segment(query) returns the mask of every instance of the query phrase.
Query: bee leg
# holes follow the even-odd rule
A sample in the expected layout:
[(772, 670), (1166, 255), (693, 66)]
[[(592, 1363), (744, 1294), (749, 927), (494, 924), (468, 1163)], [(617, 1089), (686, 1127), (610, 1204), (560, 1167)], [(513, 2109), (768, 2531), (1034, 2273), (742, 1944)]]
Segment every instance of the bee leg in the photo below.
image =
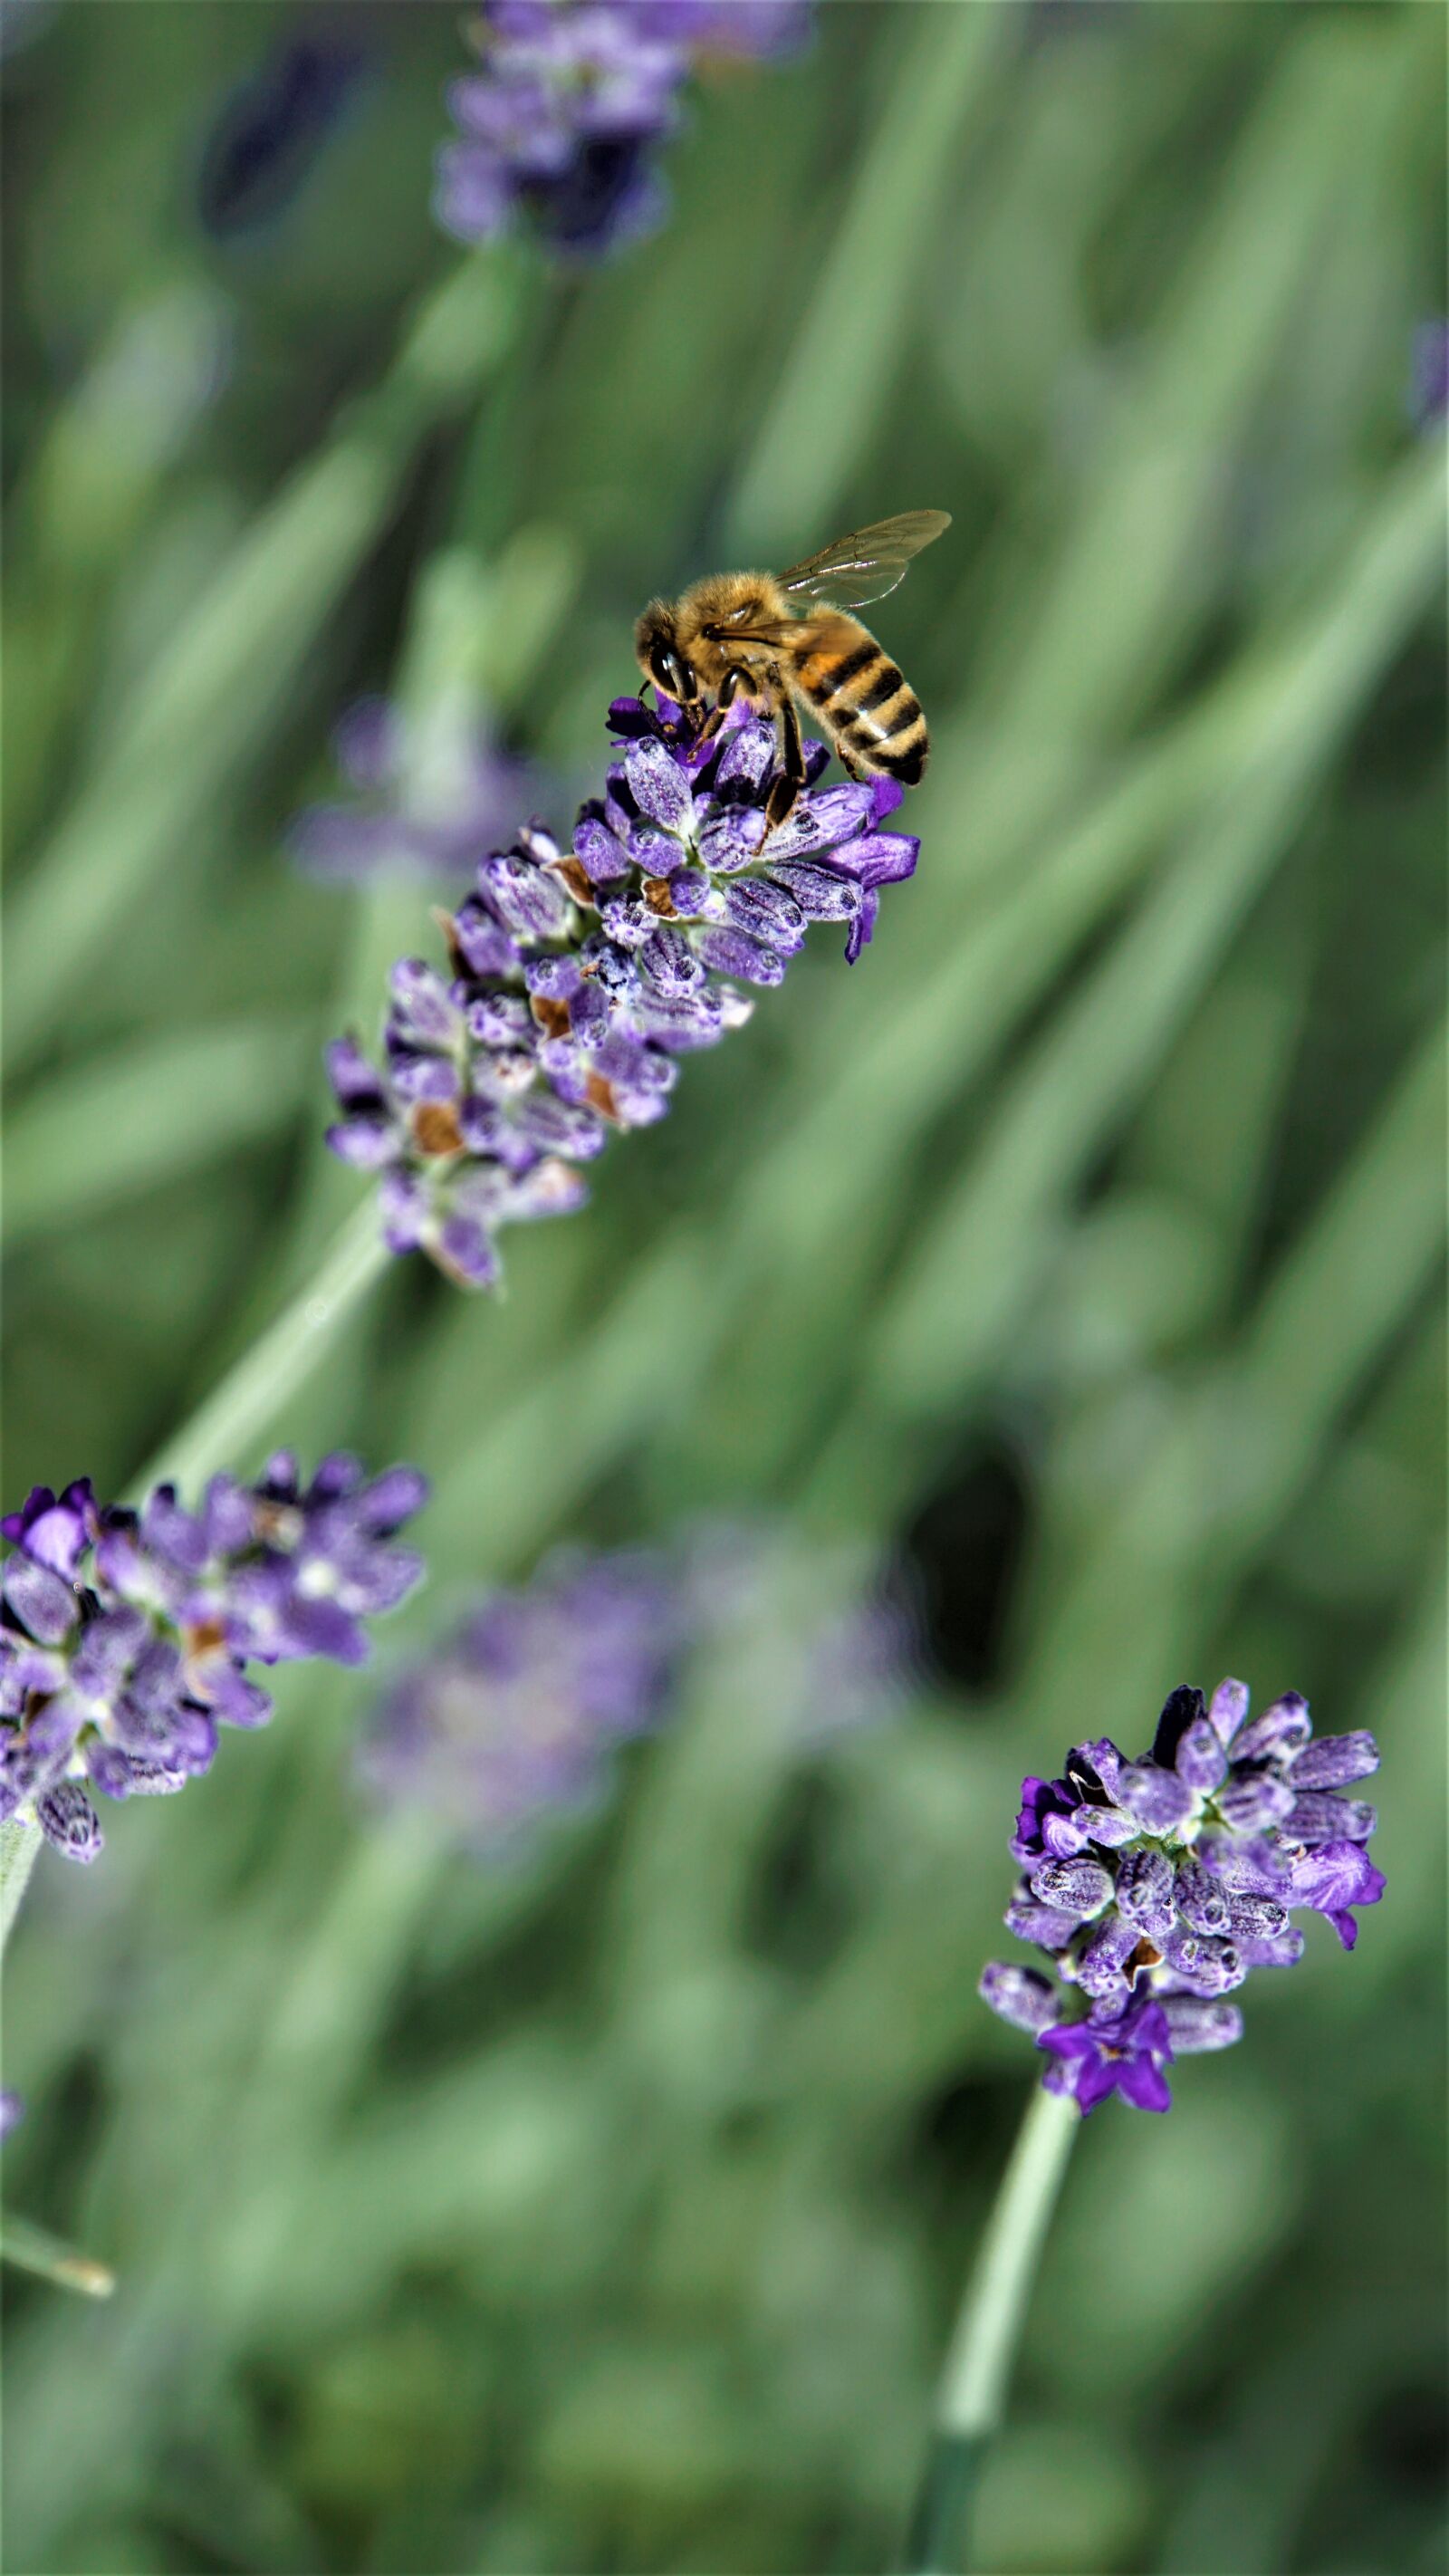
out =
[(773, 782), (767, 801), (765, 839), (786, 820), (793, 810), (806, 783), (806, 769), (798, 719), (792, 700), (782, 689), (780, 697), (780, 739), (782, 775)]
[(726, 712), (743, 687), (746, 694), (750, 694), (750, 674), (738, 665), (731, 665), (726, 669), (717, 692), (715, 707), (705, 719), (697, 738), (697, 744), (711, 741), (720, 729)]

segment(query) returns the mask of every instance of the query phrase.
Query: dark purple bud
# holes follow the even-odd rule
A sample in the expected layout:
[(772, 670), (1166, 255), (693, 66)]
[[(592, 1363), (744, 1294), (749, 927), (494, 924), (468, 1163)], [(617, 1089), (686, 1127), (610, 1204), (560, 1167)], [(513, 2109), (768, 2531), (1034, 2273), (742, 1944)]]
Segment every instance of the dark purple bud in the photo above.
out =
[(1189, 1995), (1174, 1995), (1163, 1997), (1163, 2007), (1175, 2055), (1209, 2052), (1235, 2044), (1243, 2035), (1242, 2014), (1236, 2005)]
[(1226, 1936), (1230, 1928), (1229, 1900), (1221, 1884), (1194, 1855), (1190, 1854), (1177, 1862), (1174, 1881), (1174, 1895), (1177, 1909), (1195, 1932), (1214, 1936)]
[(1152, 1762), (1164, 1769), (1175, 1767), (1179, 1746), (1185, 1734), (1206, 1715), (1202, 1691), (1182, 1684), (1170, 1694), (1160, 1713), (1151, 1753)]
[(1144, 1849), (1124, 1854), (1116, 1868), (1116, 1901), (1121, 1914), (1158, 1945), (1173, 1921), (1174, 1878), (1171, 1864), (1162, 1850)]
[(65, 1857), (83, 1863), (92, 1863), (102, 1849), (103, 1839), (94, 1808), (79, 1782), (65, 1779), (49, 1790), (36, 1803), (36, 1818), (45, 1836)]
[(1078, 1921), (1085, 1921), (1100, 1912), (1113, 1896), (1113, 1879), (1106, 1867), (1084, 1855), (1068, 1858), (1047, 1860), (1038, 1867), (1029, 1880), (1033, 1893), (1041, 1903), (1068, 1914)]
[(1255, 1720), (1245, 1726), (1234, 1740), (1232, 1754), (1234, 1763), (1280, 1755), (1305, 1742), (1311, 1733), (1311, 1720), (1307, 1701), (1299, 1693), (1287, 1693), (1274, 1702)]
[(1137, 1764), (1124, 1764), (1119, 1776), (1117, 1795), (1121, 1803), (1149, 1833), (1168, 1833), (1192, 1813), (1196, 1803), (1193, 1791), (1173, 1771), (1161, 1769), (1152, 1760)]
[(977, 1990), (989, 2007), (1007, 2022), (1035, 2036), (1055, 2019), (1058, 2006), (1057, 1990), (1049, 1979), (1032, 1968), (993, 1962), (984, 1969)]
[(1289, 1762), (1289, 1777), (1295, 1793), (1336, 1788), (1376, 1772), (1381, 1757), (1373, 1735), (1361, 1729), (1344, 1735), (1310, 1741)]

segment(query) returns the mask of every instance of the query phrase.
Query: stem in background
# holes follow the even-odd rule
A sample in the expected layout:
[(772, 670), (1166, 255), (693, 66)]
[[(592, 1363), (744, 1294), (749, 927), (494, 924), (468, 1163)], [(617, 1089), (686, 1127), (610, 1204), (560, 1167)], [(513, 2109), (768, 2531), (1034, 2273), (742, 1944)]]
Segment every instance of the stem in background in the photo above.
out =
[(11, 2213), (0, 2214), (0, 2257), (18, 2268), (38, 2275), (58, 2286), (95, 2298), (106, 2298), (115, 2290), (115, 2276), (109, 2267), (81, 2253), (36, 2224)]
[(165, 1444), (136, 1484), (140, 1494), (162, 1479), (193, 1493), (209, 1474), (227, 1466), (244, 1473), (250, 1453), (282, 1407), (328, 1349), (391, 1257), (381, 1236), (375, 1193), (371, 1190), (338, 1234), (317, 1272), (287, 1308), (238, 1361), (190, 1421)]
[(0, 1825), (0, 1953), (3, 1949), (23, 1897), (43, 1837), (38, 1825), (13, 1818)]
[(1009, 2380), (1044, 2244), (1080, 2118), (1074, 2099), (1035, 2087), (966, 2288), (939, 2388), (930, 2452), (913, 2516), (905, 2563), (912, 2576), (956, 2576), (968, 2566), (967, 2525), (982, 2458), (1003, 2417)]

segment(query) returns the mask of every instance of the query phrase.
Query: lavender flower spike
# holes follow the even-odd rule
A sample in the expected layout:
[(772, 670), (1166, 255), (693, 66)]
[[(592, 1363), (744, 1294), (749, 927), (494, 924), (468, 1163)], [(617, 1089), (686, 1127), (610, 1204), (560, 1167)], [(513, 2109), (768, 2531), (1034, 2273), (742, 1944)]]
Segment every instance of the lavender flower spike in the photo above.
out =
[(550, 782), (529, 763), (501, 752), (481, 725), (438, 762), (419, 779), (414, 732), (400, 707), (377, 697), (361, 700), (347, 711), (332, 733), (333, 750), (345, 795), (307, 808), (291, 827), (288, 845), (302, 871), (328, 885), (370, 884), (391, 878), (457, 891), (467, 884), (478, 861), (514, 830), (520, 817), (552, 792)]
[(523, 1590), (490, 1595), (443, 1649), (403, 1673), (377, 1706), (358, 1761), (364, 1785), (382, 1804), (421, 1806), (437, 1817), (450, 1834), (477, 1852), (497, 1851), (552, 1811), (573, 1811), (597, 1798), (613, 1748), (655, 1723), (683, 1636), (685, 1603), (675, 1574), (651, 1555), (622, 1554), (558, 1559)]
[(251, 1487), (222, 1474), (211, 1479), (198, 1513), (185, 1510), (170, 1485), (157, 1486), (141, 1512), (98, 1506), (89, 1480), (34, 1490), (21, 1510), (0, 1520), (12, 1550), (0, 1567), (0, 1818), (34, 1822), (66, 1857), (89, 1862), (103, 1846), (90, 1790), (115, 1798), (176, 1792), (214, 1760), (219, 1723), (255, 1728), (269, 1718), (272, 1703), (246, 1666), (315, 1657), (355, 1664), (368, 1654), (367, 1620), (397, 1604), (422, 1576), (422, 1559), (392, 1542), (426, 1497), (425, 1479), (407, 1467), (372, 1478), (345, 1452), (328, 1456), (305, 1486), (290, 1453), (280, 1452)]
[(1232, 2045), (1242, 2034), (1241, 2014), (1226, 1998), (1254, 1968), (1295, 1963), (1305, 1944), (1289, 1915), (1306, 1907), (1326, 1914), (1345, 1950), (1357, 1941), (1356, 1907), (1378, 1903), (1386, 1882), (1364, 1849), (1377, 1821), (1372, 1807), (1337, 1793), (1378, 1768), (1378, 1748), (1367, 1731), (1314, 1740), (1307, 1701), (1289, 1692), (1251, 1720), (1247, 1688), (1229, 1679), (1210, 1701), (1186, 1685), (1173, 1692), (1162, 1710), (1151, 1750), (1133, 1764), (1106, 1738), (1073, 1747), (1060, 1780), (1026, 1779), (1011, 1852), (1025, 1869), (1005, 1918), (1009, 1928), (1047, 1953), (1055, 1975), (992, 1963), (980, 1982), (982, 1998), (1003, 2018), (1031, 2032), (1050, 2059), (1047, 2088), (1071, 2094), (1085, 2116), (1114, 2090), (1135, 2107), (1165, 2111), (1171, 2101), (1162, 2067), (1173, 2057)]
[(787, 49), (803, 31), (809, 13), (801, 0), (485, 0), (472, 32), (482, 71), (452, 84), (447, 101), (461, 136), (438, 154), (435, 210), (444, 228), (466, 242), (490, 239), (525, 221), (558, 256), (594, 258), (658, 228), (668, 204), (651, 156), (677, 124), (679, 92), (703, 58), (771, 55)]
[(665, 1115), (681, 1056), (717, 1043), (751, 1015), (750, 991), (780, 984), (812, 921), (844, 922), (852, 962), (871, 933), (881, 888), (914, 872), (919, 841), (882, 828), (903, 794), (890, 778), (818, 788), (827, 747), (807, 743), (808, 786), (785, 823), (765, 840), (765, 805), (778, 771), (773, 730), (738, 699), (711, 737), (665, 698), (656, 712), (628, 697), (609, 711), (617, 755), (601, 796), (581, 808), (568, 851), (539, 826), (525, 828), (514, 849), (481, 859), (473, 893), (443, 922), (453, 965), (451, 980), (416, 958), (394, 968), (381, 1071), (348, 1036), (329, 1050), (329, 1072), (342, 1114), (327, 1139), (341, 1158), (379, 1176), (382, 1229), (394, 1252), (421, 1248), (459, 1285), (489, 1286), (498, 1278), (497, 1234), (507, 1223), (572, 1211), (587, 1195), (579, 1168), (601, 1152), (610, 1131), (648, 1125)]

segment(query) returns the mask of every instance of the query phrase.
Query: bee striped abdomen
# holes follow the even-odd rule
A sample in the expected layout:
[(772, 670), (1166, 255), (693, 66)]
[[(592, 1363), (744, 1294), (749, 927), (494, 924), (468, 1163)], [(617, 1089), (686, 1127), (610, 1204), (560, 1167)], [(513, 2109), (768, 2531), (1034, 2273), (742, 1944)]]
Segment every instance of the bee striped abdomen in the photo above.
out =
[(802, 691), (847, 752), (865, 768), (885, 771), (905, 784), (916, 784), (924, 770), (928, 737), (920, 704), (898, 668), (871, 638), (866, 637), (845, 652), (817, 650), (805, 658), (798, 677)]

